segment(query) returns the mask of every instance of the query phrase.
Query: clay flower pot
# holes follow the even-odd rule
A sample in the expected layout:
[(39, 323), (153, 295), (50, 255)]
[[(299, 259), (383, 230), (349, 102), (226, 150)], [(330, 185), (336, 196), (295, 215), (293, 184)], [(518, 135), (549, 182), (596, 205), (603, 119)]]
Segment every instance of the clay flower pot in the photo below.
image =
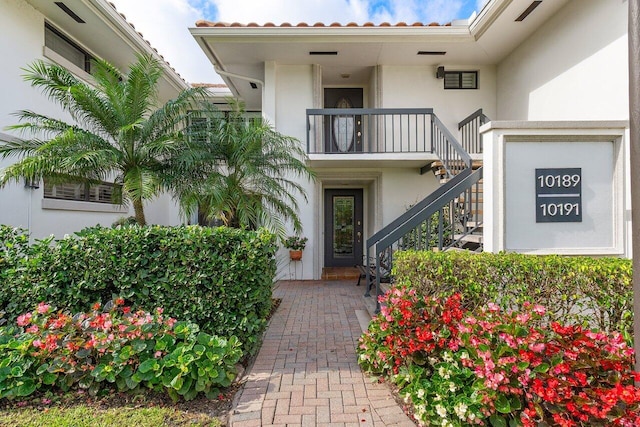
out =
[(302, 250), (291, 250), (289, 251), (290, 257), (290, 259), (294, 261), (298, 261), (302, 259)]

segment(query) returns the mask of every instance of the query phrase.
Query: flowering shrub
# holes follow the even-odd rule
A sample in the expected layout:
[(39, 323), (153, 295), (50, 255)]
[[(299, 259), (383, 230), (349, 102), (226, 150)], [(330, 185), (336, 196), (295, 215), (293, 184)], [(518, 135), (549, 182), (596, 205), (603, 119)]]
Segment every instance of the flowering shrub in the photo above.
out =
[(441, 299), (419, 296), (415, 290), (395, 287), (381, 300), (383, 307), (361, 339), (359, 347), (359, 362), (365, 370), (388, 377), (398, 385), (406, 400), (412, 403), (416, 419), (425, 424), (454, 426), (479, 424), (496, 426), (519, 425), (529, 426), (546, 425), (576, 426), (583, 425), (612, 425), (631, 426), (640, 425), (640, 390), (633, 383), (636, 376), (632, 371), (633, 353), (619, 333), (608, 335), (587, 330), (579, 326), (565, 326), (555, 323), (544, 329), (537, 326), (545, 311), (543, 307), (524, 302), (521, 312), (503, 312), (497, 305), (490, 303), (473, 313), (463, 311), (460, 293)]
[(632, 267), (630, 259), (599, 257), (570, 257), (554, 255), (529, 255), (513, 253), (486, 253), (476, 254), (465, 251), (451, 252), (405, 251), (394, 254), (394, 275), (397, 283), (417, 290), (419, 294), (442, 298), (457, 292), (462, 294), (464, 307), (472, 311), (491, 302), (497, 303), (504, 308), (521, 307), (524, 301), (534, 301), (546, 307), (545, 321), (556, 321), (562, 324), (578, 324), (608, 332), (621, 331), (630, 344), (632, 338), (633, 310)]
[(6, 312), (7, 320), (15, 321), (18, 315), (30, 310), (39, 302), (48, 301), (57, 307), (74, 313), (85, 310), (96, 300), (106, 301), (114, 295), (122, 296), (135, 307), (150, 311), (162, 305), (167, 315), (199, 325), (201, 330), (213, 335), (238, 337), (247, 353), (255, 350), (271, 308), (272, 287), (276, 270), (275, 255), (277, 248), (275, 236), (263, 229), (253, 231), (219, 227), (180, 226), (174, 227), (148, 226), (144, 227), (107, 228), (91, 227), (54, 241), (53, 237), (28, 245), (28, 237), (23, 231), (0, 227), (0, 307)]
[(152, 312), (130, 310), (121, 299), (116, 299), (102, 307), (100, 303), (93, 304), (92, 311), (73, 316), (63, 311), (56, 311), (48, 304), (40, 303), (34, 311), (19, 315), (16, 326), (0, 328), (0, 398), (27, 396), (44, 386), (58, 387), (64, 391), (74, 387), (86, 389), (93, 394), (112, 384), (119, 390), (132, 390), (142, 387), (158, 390), (165, 389), (173, 399), (192, 399), (202, 392), (211, 397), (217, 396), (218, 388), (228, 386), (235, 376), (235, 365), (241, 356), (240, 344), (235, 337), (225, 339), (199, 332), (197, 325), (164, 316), (161, 307)]

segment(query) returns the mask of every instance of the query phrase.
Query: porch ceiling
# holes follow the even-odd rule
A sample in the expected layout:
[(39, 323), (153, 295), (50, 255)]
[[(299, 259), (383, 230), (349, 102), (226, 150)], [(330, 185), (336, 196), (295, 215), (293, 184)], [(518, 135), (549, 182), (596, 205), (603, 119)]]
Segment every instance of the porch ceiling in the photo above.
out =
[[(321, 65), (323, 70), (323, 84), (363, 84), (366, 80), (367, 70), (376, 65), (431, 66), (473, 66), (497, 64), (535, 31), (551, 16), (570, 0), (543, 1), (522, 23), (514, 21), (531, 4), (531, 0), (491, 0), (480, 13), (469, 25), (400, 27), (394, 26), (327, 26), (323, 27), (271, 26), (206, 26), (189, 29), (212, 63), (226, 71), (262, 80), (265, 61), (273, 61), (279, 64)], [(261, 91), (252, 90), (248, 82), (228, 77), (223, 77), (232, 90), (248, 103), (260, 105)], [(338, 51), (337, 55), (310, 56), (310, 51)], [(417, 55), (418, 51), (446, 52), (446, 55)], [(344, 72), (352, 75), (348, 81), (341, 77)]]

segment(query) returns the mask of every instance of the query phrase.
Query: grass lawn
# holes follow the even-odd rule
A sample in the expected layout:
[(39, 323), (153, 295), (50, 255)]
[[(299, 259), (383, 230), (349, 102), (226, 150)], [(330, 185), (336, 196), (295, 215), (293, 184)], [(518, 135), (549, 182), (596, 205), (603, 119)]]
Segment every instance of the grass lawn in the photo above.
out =
[(150, 427), (163, 426), (184, 426), (217, 427), (222, 425), (218, 419), (204, 414), (196, 414), (170, 408), (114, 408), (97, 410), (90, 406), (79, 405), (79, 406), (65, 408), (55, 407), (42, 411), (36, 408), (20, 408), (0, 411), (0, 425), (8, 427), (24, 427), (28, 426), (39, 427), (92, 427), (125, 426)]
[(98, 397), (92, 397), (81, 391), (39, 393), (25, 400), (0, 401), (0, 426), (7, 427), (107, 427), (111, 426), (160, 427), (165, 426), (178, 427), (182, 426), (199, 427), (220, 427), (225, 425), (226, 418), (238, 386), (236, 385), (222, 392), (217, 399), (209, 400), (202, 396), (188, 402), (172, 402), (166, 394), (153, 392), (146, 390), (137, 394), (110, 392)]

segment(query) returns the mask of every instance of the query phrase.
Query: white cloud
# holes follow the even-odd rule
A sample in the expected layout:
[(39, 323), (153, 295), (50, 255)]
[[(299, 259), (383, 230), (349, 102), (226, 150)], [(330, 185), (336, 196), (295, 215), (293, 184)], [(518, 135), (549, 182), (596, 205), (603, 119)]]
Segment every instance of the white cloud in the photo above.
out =
[[(205, 19), (226, 22), (239, 22), (245, 24), (252, 22), (260, 24), (271, 22), (278, 24), (285, 22), (296, 24), (300, 22), (329, 24), (333, 22), (344, 24), (351, 22), (363, 23), (369, 21), (376, 23), (386, 22), (395, 23), (403, 21), (409, 24), (416, 22), (428, 23), (433, 22), (445, 23), (458, 17), (464, 6), (478, 6), (478, 11), (487, 0), (134, 0), (111, 0), (135, 27), (186, 80), (193, 83), (201, 82), (216, 83), (223, 81), (214, 71), (213, 67), (187, 29), (195, 26), (196, 20)], [(376, 5), (376, 12), (370, 15), (370, 5)]]
[(114, 3), (118, 11), (124, 14), (128, 20), (150, 43), (181, 75), (187, 81), (193, 83), (205, 82), (210, 83), (218, 83), (223, 81), (215, 72), (212, 65), (189, 32), (188, 27), (194, 27), (196, 21), (203, 18), (202, 12), (191, 6), (187, 0), (109, 0)]
[(345, 24), (351, 21), (361, 23), (368, 21), (367, 10), (367, 2), (363, 0), (307, 0), (303, 1), (297, 0), (282, 0), (276, 1), (254, 0), (209, 0), (218, 10), (217, 20), (224, 22), (239, 22), (243, 23), (256, 22), (260, 25), (270, 21), (279, 24), (286, 22), (296, 24), (300, 22), (314, 23), (319, 22), (327, 23), (338, 22)]

